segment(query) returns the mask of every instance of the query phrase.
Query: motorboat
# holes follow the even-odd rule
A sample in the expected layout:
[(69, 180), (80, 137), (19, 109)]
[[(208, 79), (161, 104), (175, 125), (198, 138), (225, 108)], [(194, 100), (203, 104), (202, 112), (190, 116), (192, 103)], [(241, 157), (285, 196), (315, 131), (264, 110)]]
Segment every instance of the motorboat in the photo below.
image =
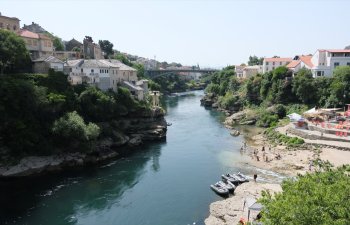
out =
[(235, 175), (238, 177), (243, 181), (241, 182), (249, 182), (249, 178), (245, 175), (239, 172)]
[(167, 126), (171, 126), (173, 124), (171, 123), (167, 123)]
[(235, 174), (230, 174), (226, 173), (228, 174), (224, 174), (221, 176), (224, 181), (229, 181), (233, 184), (236, 185), (242, 182), (240, 180), (237, 176), (233, 175)]
[(233, 193), (236, 187), (236, 186), (229, 181), (219, 181), (218, 183), (224, 187), (227, 188), (230, 193)]
[(218, 182), (212, 185), (210, 185), (211, 189), (215, 192), (220, 195), (225, 196), (229, 195), (229, 191), (226, 187), (226, 185), (224, 186)]

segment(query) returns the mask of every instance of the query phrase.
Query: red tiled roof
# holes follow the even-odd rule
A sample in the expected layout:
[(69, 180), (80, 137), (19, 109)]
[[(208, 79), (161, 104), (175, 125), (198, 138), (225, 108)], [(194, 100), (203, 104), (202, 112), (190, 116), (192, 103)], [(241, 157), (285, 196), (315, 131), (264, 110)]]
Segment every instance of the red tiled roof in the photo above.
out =
[(311, 61), (312, 56), (300, 56), (300, 60), (306, 65), (311, 68), (313, 67), (313, 63)]
[(291, 62), (292, 60), (292, 58), (264, 58), (264, 61), (269, 62)]
[(19, 31), (18, 32), (19, 36), (24, 37), (36, 39), (39, 39), (39, 35), (30, 31), (26, 30), (21, 30)]
[(289, 68), (295, 68), (300, 62), (300, 60), (294, 60), (290, 62), (286, 67)]

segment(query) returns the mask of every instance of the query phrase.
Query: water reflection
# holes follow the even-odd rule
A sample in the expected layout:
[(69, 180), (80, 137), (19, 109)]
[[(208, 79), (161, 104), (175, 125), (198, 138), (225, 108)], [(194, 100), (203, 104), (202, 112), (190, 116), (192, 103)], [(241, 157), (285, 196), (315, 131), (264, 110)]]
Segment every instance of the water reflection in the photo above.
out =
[(92, 168), (86, 168), (82, 170), (73, 170), (52, 176), (47, 176), (33, 179), (14, 182), (2, 182), (0, 188), (0, 224), (31, 224), (35, 225), (42, 224), (77, 224), (77, 216), (92, 211), (98, 212), (118, 205), (118, 201), (126, 191), (132, 189), (145, 174), (145, 166), (151, 160), (153, 170), (158, 171), (160, 167), (159, 159), (161, 146), (165, 143), (161, 143), (155, 147), (143, 149), (141, 154), (118, 160), (103, 166), (99, 166)]

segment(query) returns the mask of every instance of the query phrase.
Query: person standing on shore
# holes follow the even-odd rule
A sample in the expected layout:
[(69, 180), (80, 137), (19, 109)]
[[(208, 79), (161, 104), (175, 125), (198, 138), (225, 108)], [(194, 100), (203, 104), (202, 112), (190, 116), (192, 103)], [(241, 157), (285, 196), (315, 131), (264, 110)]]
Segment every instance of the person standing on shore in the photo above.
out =
[(257, 174), (254, 174), (253, 179), (254, 177), (254, 182), (256, 182), (257, 176)]

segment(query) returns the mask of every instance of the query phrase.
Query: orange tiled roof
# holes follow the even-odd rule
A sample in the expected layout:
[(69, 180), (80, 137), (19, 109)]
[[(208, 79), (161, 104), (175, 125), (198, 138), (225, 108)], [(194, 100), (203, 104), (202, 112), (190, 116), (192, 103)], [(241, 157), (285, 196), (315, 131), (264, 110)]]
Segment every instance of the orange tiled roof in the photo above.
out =
[(294, 60), (290, 62), (286, 67), (289, 68), (295, 68), (300, 62), (300, 60)]
[(333, 53), (350, 53), (350, 49), (326, 49), (326, 51)]
[(311, 61), (312, 56), (300, 56), (300, 60), (306, 65), (311, 68), (313, 67), (313, 63)]
[(24, 37), (36, 39), (39, 39), (39, 35), (30, 31), (26, 30), (25, 30), (21, 29), (23, 30), (18, 31), (19, 36)]
[(292, 58), (264, 58), (264, 61), (269, 62), (291, 62), (292, 60)]

